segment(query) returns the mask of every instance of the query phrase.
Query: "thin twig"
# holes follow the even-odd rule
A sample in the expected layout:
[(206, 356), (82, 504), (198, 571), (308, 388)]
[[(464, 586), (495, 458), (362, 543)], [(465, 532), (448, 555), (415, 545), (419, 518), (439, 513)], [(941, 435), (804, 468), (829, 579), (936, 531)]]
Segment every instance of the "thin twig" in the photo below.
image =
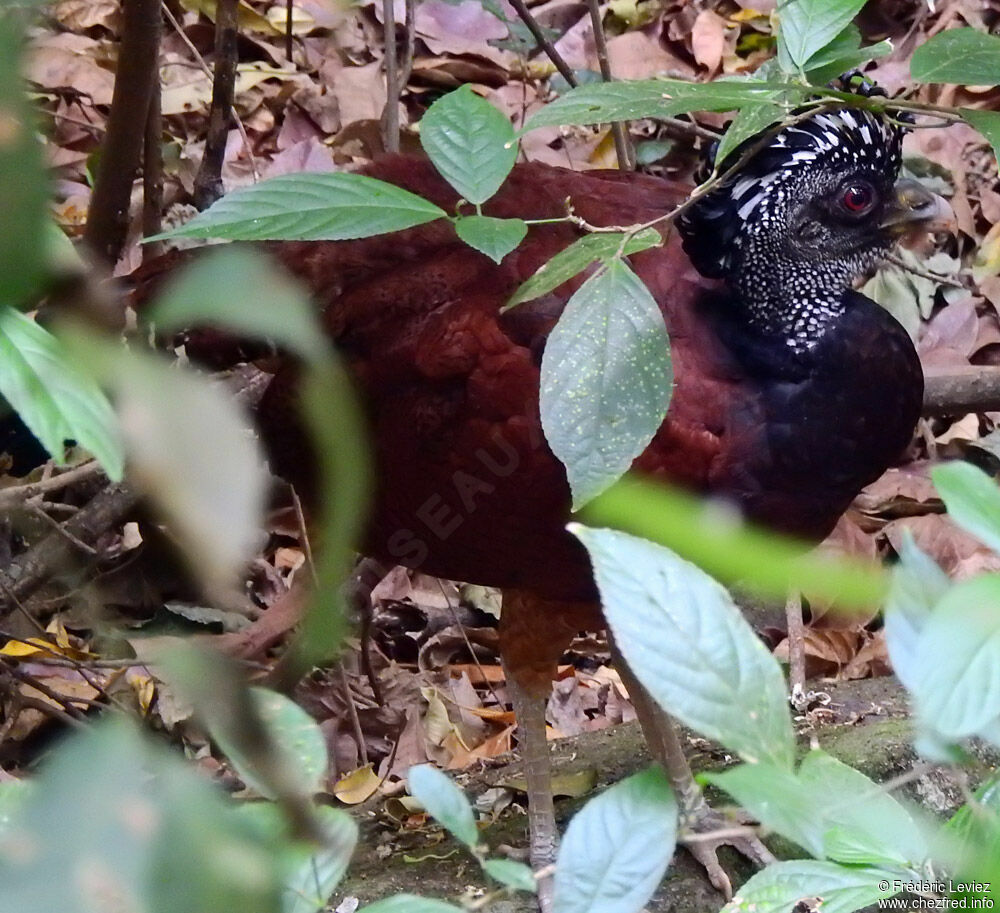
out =
[[(197, 48), (183, 30), (182, 26), (170, 10), (164, 0), (162, 7), (165, 14), (172, 27), (194, 57), (199, 68), (211, 79), (213, 73)], [(260, 179), (255, 156), (245, 127), (234, 105), (231, 111), (232, 120), (240, 134), (251, 170), (253, 181), (256, 182)]]
[(723, 828), (702, 832), (683, 832), (678, 835), (678, 841), (686, 844), (708, 842), (753, 836), (757, 834), (757, 828), (746, 826), (735, 826), (727, 828)]
[(285, 38), (285, 49), (286, 57), (290, 63), (292, 62), (293, 50), (293, 0), (286, 0)]
[(895, 253), (890, 253), (885, 257), (886, 261), (905, 271), (938, 284), (948, 285), (948, 286), (965, 290), (966, 286), (960, 281), (951, 277), (946, 276), (922, 269), (906, 262)]
[(398, 69), (394, 7), (394, 0), (382, 0), (384, 51), (384, 66), (386, 89), (386, 101), (381, 120), (383, 146), (388, 153), (398, 153), (400, 149), (399, 138), (399, 104), (401, 92)]
[[(586, 0), (589, 9), (599, 65), (603, 80), (608, 83), (613, 81), (599, 0)], [(628, 123), (624, 121), (616, 121), (611, 124), (611, 128), (615, 146), (619, 169), (623, 171), (633, 171), (633, 159), (628, 134)]]
[(8, 488), (0, 489), (0, 508), (5, 510), (21, 504), (41, 494), (50, 494), (81, 481), (96, 477), (103, 473), (101, 466), (96, 460), (91, 460), (65, 471), (37, 482), (12, 486)]
[(405, 36), (402, 61), (399, 68), (399, 75), (398, 79), (401, 90), (407, 86), (413, 68), (415, 45), (415, 12), (416, 0), (405, 0)]
[(672, 222), (700, 200), (741, 170), (748, 161), (769, 143), (774, 136), (785, 129), (822, 112), (838, 106), (839, 100), (829, 100), (791, 116), (773, 125), (759, 136), (757, 140), (748, 147), (729, 168), (720, 174), (716, 171), (703, 183), (695, 189), (687, 199), (668, 213), (644, 223), (630, 225), (596, 226), (577, 216), (570, 210), (567, 216), (568, 220), (582, 229), (595, 233), (624, 232), (632, 235), (660, 224)]
[(476, 667), (498, 706), (502, 708), (503, 704), (487, 675), (468, 637), (464, 627), (459, 620), (456, 609), (449, 598), (440, 579), (435, 578), (448, 607), (454, 623), (460, 632), (466, 647)]
[(347, 678), (346, 671), (341, 663), (337, 663), (337, 672), (346, 700), (350, 720), (363, 765), (367, 765), (369, 760), (363, 732), (357, 710)]
[(521, 20), (531, 33), (540, 48), (571, 87), (576, 87), (579, 83), (574, 73), (558, 51), (547, 37), (544, 31), (532, 14), (523, 0), (510, 0), (511, 4)]

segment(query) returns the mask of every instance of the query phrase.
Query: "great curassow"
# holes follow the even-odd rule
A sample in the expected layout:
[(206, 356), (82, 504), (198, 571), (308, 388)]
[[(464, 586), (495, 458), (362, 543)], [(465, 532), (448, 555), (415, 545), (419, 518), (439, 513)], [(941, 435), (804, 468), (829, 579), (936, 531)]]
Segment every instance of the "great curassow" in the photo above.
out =
[[(941, 214), (941, 201), (912, 181), (896, 181), (901, 161), (901, 127), (870, 111), (848, 107), (816, 114), (774, 135), (734, 176), (708, 194), (665, 230), (665, 245), (632, 256), (632, 264), (660, 306), (671, 339), (675, 386), (668, 414), (634, 470), (732, 501), (748, 518), (814, 542), (823, 538), (862, 487), (877, 478), (908, 444), (921, 407), (922, 373), (914, 348), (904, 329), (883, 309), (850, 288), (855, 279), (876, 265), (901, 235), (930, 225)], [(437, 575), (504, 588), (500, 646), (515, 696), (529, 781), (532, 854), (536, 866), (552, 860), (556, 839), (547, 782), (544, 706), (558, 658), (575, 632), (603, 625), (586, 551), (565, 528), (571, 509), (565, 470), (544, 442), (539, 415), (539, 366), (547, 335), (582, 277), (504, 314), (500, 310), (516, 287), (579, 234), (567, 223), (532, 226), (525, 241), (499, 265), (460, 242), (447, 221), (380, 237), (345, 243), (299, 242), (267, 245), (274, 256), (312, 289), (326, 329), (352, 367), (370, 416), (378, 488), (363, 551), (380, 559)], [(596, 226), (642, 224), (663, 215), (685, 199), (691, 188), (641, 174), (578, 172), (521, 163), (484, 210), (489, 216), (548, 219), (565, 215), (567, 199), (579, 217)], [(257, 412), (274, 468), (306, 493), (313, 489), (308, 445), (294, 423), (295, 365), (280, 368)], [(628, 677), (652, 752), (665, 765), (691, 830), (721, 823), (703, 800), (667, 719)], [(454, 212), (457, 196), (426, 161), (389, 156), (364, 173), (409, 189)], [(756, 839), (737, 837), (690, 844), (716, 886), (729, 893), (729, 882), (715, 856), (718, 845), (729, 842), (760, 863), (770, 856)]]

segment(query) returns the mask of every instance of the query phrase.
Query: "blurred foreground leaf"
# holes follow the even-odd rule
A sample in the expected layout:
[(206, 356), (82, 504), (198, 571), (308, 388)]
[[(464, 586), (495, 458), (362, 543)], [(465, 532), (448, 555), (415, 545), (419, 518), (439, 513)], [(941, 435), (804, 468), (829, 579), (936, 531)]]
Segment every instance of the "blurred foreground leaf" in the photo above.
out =
[(809, 552), (810, 545), (743, 523), (730, 507), (702, 500), (678, 489), (628, 476), (587, 506), (580, 517), (590, 525), (614, 527), (663, 545), (695, 564), (726, 585), (734, 584), (763, 596), (784, 600), (791, 588), (820, 598), (844, 609), (880, 605), (888, 585), (888, 575), (876, 564)]
[(143, 739), (131, 724), (120, 719), (106, 722), (68, 740), (43, 768), (35, 790), (0, 833), (0, 878), (3, 884), (1, 909), (15, 913), (80, 913), (113, 909), (175, 913), (272, 913), (279, 908), (282, 874), (279, 848), (234, 816), (229, 801), (177, 756)]

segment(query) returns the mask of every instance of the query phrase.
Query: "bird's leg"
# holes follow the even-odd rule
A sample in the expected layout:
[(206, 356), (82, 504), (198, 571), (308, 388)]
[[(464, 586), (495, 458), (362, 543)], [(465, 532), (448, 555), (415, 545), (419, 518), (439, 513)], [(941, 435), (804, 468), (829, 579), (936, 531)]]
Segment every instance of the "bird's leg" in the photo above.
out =
[(609, 633), (609, 643), (616, 668), (628, 691), (652, 756), (663, 766), (678, 802), (680, 841), (704, 868), (710, 882), (729, 900), (732, 896), (732, 887), (729, 877), (717, 859), (718, 847), (725, 845), (732, 846), (756, 864), (764, 866), (774, 861), (774, 857), (752, 830), (733, 826), (735, 822), (709, 806), (694, 778), (683, 751), (674, 720), (654, 701), (629, 668)]
[[(530, 859), (534, 869), (548, 867), (555, 861), (558, 842), (551, 785), (551, 767), (545, 729), (545, 708), (560, 657), (577, 631), (602, 627), (602, 623), (594, 605), (543, 601), (527, 591), (505, 590), (499, 628), (500, 651), (509, 691), (517, 720), (519, 748), (527, 780)], [(549, 876), (540, 879), (538, 885), (539, 905), (542, 913), (552, 910), (553, 879)]]
[[(508, 662), (503, 660), (508, 692), (516, 718), (519, 748), (525, 774), (528, 804), (529, 842), (530, 864), (535, 871), (554, 865), (558, 844), (558, 833), (555, 820), (551, 780), (551, 760), (547, 743), (545, 713), (546, 701), (520, 685)], [(553, 882), (550, 876), (539, 880), (538, 891), (539, 905), (542, 913), (549, 913), (552, 903)]]

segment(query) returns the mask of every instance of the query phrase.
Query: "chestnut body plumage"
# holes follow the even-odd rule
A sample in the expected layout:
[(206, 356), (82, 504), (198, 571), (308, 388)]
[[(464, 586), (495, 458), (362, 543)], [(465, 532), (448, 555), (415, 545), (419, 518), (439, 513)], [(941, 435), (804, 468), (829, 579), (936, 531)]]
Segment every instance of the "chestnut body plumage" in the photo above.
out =
[[(308, 242), (272, 245), (272, 252), (315, 291), (326, 329), (350, 362), (371, 415), (377, 464), (377, 496), (365, 547), (368, 553), (445, 577), (532, 591), (549, 600), (588, 601), (596, 597), (585, 551), (565, 529), (571, 510), (565, 471), (543, 440), (538, 409), (539, 369), (545, 338), (582, 276), (543, 298), (501, 314), (500, 309), (519, 284), (581, 233), (569, 224), (537, 226), (500, 266), (457, 240), (451, 225), (442, 223), (383, 237), (339, 244)], [(791, 352), (782, 336), (757, 333), (722, 282), (701, 277), (684, 252), (676, 228), (667, 227), (664, 245), (632, 256), (632, 263), (661, 308), (671, 339), (675, 386), (667, 418), (634, 468), (698, 491), (732, 499), (751, 519), (816, 542), (828, 534), (859, 489), (879, 476), (906, 446), (919, 413), (923, 380), (915, 351), (904, 330), (887, 312), (859, 294), (848, 294), (844, 316), (806, 353)], [(502, 217), (551, 218), (565, 214), (565, 200), (592, 225), (620, 225), (650, 221), (683, 201), (688, 189), (654, 177), (613, 173), (579, 173), (531, 164), (517, 166), (485, 213)], [(278, 379), (260, 407), (261, 421), (279, 473), (309, 489), (311, 463), (302, 435), (289, 426), (291, 373)], [(458, 197), (427, 162), (394, 157), (369, 168), (368, 174), (404, 187), (453, 212)]]
[[(932, 224), (942, 202), (912, 182), (898, 181), (902, 131), (897, 123), (856, 107), (803, 116), (758, 146), (736, 172), (663, 229), (664, 245), (634, 255), (630, 261), (658, 304), (670, 334), (675, 389), (665, 421), (633, 466), (637, 471), (733, 502), (748, 518), (812, 542), (824, 537), (859, 490), (882, 473), (909, 442), (922, 400), (922, 374), (915, 350), (902, 327), (877, 305), (851, 289), (852, 281), (877, 264), (903, 233)], [(521, 728), (529, 789), (533, 863), (540, 866), (553, 859), (556, 838), (545, 774), (544, 716), (540, 707), (561, 652), (576, 630), (602, 624), (586, 553), (565, 530), (571, 507), (565, 471), (544, 442), (539, 415), (539, 367), (548, 334), (583, 276), (504, 314), (501, 308), (520, 283), (580, 235), (571, 223), (536, 225), (499, 266), (459, 241), (451, 224), (443, 221), (387, 236), (345, 243), (304, 242), (267, 244), (272, 256), (306, 283), (321, 310), (325, 331), (346, 357), (371, 420), (378, 486), (363, 549), (375, 556), (437, 575), (504, 588), (500, 646)], [(576, 214), (594, 226), (645, 224), (676, 208), (691, 188), (638, 174), (586, 173), (519, 164), (484, 210), (490, 216), (548, 220), (564, 215), (569, 200)], [(295, 365), (281, 367), (257, 410), (274, 467), (308, 497), (314, 489), (314, 461), (294, 417)], [(677, 737), (638, 683), (623, 670), (653, 752), (666, 768), (690, 829), (716, 830), (722, 825), (693, 782)], [(391, 156), (367, 168), (367, 174), (412, 190), (454, 213), (457, 196), (425, 161)], [(688, 844), (716, 886), (727, 893), (731, 886), (715, 855), (718, 844), (731, 843), (760, 864), (772, 858), (758, 839), (730, 833)], [(219, 364), (218, 337), (190, 336), (190, 354)], [(548, 910), (552, 888), (543, 880), (539, 895)]]

